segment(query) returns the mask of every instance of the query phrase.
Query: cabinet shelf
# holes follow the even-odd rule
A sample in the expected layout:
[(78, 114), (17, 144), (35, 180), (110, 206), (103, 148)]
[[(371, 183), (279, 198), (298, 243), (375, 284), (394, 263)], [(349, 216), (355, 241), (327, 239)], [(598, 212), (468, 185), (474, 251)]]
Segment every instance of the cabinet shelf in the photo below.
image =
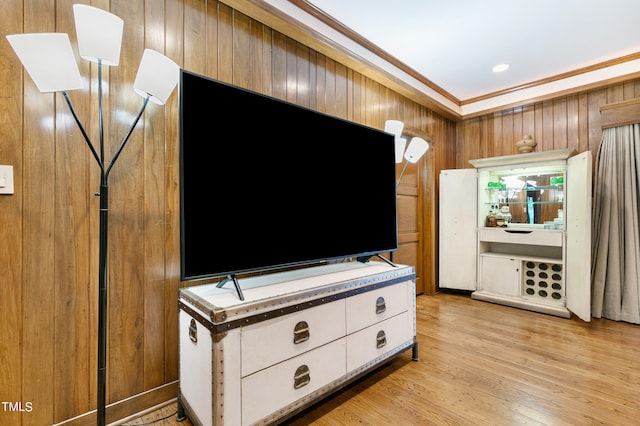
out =
[(492, 205), (500, 205), (498, 206), (507, 205), (525, 205), (529, 204), (536, 205), (561, 205), (564, 203), (561, 201), (533, 201), (529, 202), (525, 201), (508, 201), (506, 202), (485, 202), (484, 204), (489, 206)]
[(553, 264), (562, 264), (562, 258), (553, 257), (547, 256), (537, 256), (525, 254), (520, 254), (497, 252), (485, 252), (478, 255), (484, 257), (505, 258), (523, 261), (539, 262)]
[(519, 188), (509, 188), (489, 187), (485, 188), (485, 191), (506, 191), (515, 193), (524, 191), (547, 190), (563, 190), (565, 185), (541, 185), (539, 186), (535, 186)]

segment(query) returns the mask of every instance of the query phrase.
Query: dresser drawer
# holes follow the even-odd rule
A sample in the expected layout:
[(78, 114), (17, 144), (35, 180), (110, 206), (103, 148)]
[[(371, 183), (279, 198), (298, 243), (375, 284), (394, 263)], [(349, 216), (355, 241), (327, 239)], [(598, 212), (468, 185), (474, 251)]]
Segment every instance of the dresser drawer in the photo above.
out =
[(408, 296), (408, 292), (409, 282), (402, 282), (375, 290), (357, 295), (347, 299), (346, 306), (347, 335), (376, 323), (396, 315), (407, 310), (409, 305)]
[(347, 373), (364, 365), (387, 352), (392, 350), (407, 341), (413, 339), (413, 329), (412, 320), (407, 311), (379, 323), (375, 324), (356, 333), (347, 336)]
[(345, 336), (345, 300), (341, 299), (336, 301), (253, 324), (242, 328), (241, 345), (242, 369), (241, 373), (243, 377), (287, 359), (303, 353), (337, 339)]
[(343, 338), (243, 378), (242, 383), (242, 425), (248, 425), (253, 423), (313, 392), (339, 378), (345, 374), (345, 339)]

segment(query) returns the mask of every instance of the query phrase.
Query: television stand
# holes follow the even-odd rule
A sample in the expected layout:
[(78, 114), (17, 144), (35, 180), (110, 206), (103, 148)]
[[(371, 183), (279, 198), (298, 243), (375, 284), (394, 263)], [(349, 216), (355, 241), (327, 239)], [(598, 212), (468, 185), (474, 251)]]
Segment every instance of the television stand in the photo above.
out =
[(384, 257), (379, 254), (375, 254), (377, 255), (361, 256), (356, 258), (358, 262), (365, 263), (369, 262), (371, 258), (375, 256), (376, 257), (380, 259), (384, 262), (393, 267), (398, 267), (398, 266), (388, 259)]
[(415, 272), (413, 267), (403, 265), (391, 266), (381, 261), (327, 264), (243, 278), (244, 301), (239, 301), (229, 288), (219, 289), (215, 283), (182, 288), (179, 295), (179, 333), (180, 369), (177, 419), (188, 417), (192, 424), (204, 426), (246, 426), (278, 424), (360, 378), (409, 349), (413, 360), (418, 361), (418, 344), (416, 339)]
[(232, 274), (233, 275), (229, 275), (219, 282), (216, 286), (218, 288), (222, 288), (225, 284), (231, 280), (234, 284), (237, 293), (240, 300), (244, 302), (245, 299), (238, 281), (236, 275)]

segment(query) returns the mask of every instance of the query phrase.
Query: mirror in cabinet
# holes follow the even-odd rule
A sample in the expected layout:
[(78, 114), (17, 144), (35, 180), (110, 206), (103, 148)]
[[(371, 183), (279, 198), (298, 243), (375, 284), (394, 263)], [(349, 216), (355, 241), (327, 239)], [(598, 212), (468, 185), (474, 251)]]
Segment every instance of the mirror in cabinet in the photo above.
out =
[(562, 165), (537, 170), (533, 169), (510, 170), (492, 170), (482, 172), (479, 177), (480, 202), (479, 227), (502, 227), (525, 228), (560, 230), (564, 230), (564, 191), (565, 169)]

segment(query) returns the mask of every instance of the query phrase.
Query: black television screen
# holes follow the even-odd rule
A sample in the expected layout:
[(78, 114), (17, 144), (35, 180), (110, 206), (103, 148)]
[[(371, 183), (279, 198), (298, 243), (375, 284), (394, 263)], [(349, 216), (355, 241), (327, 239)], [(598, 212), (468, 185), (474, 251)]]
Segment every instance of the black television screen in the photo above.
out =
[(331, 116), (190, 72), (181, 69), (180, 102), (181, 277), (183, 281), (256, 271), (350, 257), (369, 256), (397, 250), (397, 230), (394, 137), (385, 132)]

